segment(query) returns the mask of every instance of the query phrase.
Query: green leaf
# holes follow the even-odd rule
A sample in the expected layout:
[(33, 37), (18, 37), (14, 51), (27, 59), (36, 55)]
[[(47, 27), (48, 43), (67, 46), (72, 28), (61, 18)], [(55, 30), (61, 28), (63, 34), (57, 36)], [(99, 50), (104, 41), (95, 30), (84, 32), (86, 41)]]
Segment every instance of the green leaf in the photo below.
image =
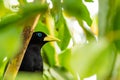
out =
[[(119, 35), (115, 33), (119, 32), (120, 28), (119, 21), (120, 23), (120, 14), (119, 16), (120, 12), (120, 1), (119, 0), (115, 0), (114, 3), (112, 0), (108, 1), (110, 0), (99, 0), (99, 9), (100, 7), (99, 11), (100, 9), (99, 14), (99, 36), (101, 37), (106, 35), (110, 35), (112, 31), (114, 33), (110, 36), (112, 37), (116, 36), (116, 40), (114, 37), (112, 40), (115, 44), (118, 51), (120, 51), (120, 42)], [(115, 14), (114, 12), (115, 10)]]
[[(61, 66), (67, 69), (67, 70), (71, 70), (70, 64), (71, 52), (72, 49), (65, 49), (60, 55), (59, 53), (59, 57), (57, 58), (59, 58), (59, 62), (60, 66)], [(69, 66), (69, 67), (68, 68), (68, 66)]]
[(33, 14), (45, 12), (48, 8), (48, 5), (46, 4), (32, 3), (28, 3), (28, 4), (20, 6), (20, 9), (18, 13), (22, 15), (23, 16), (27, 16)]
[(66, 49), (69, 43), (70, 39), (71, 38), (70, 33), (67, 26), (64, 18), (62, 12), (62, 8), (61, 1), (59, 0), (52, 0), (53, 6), (52, 10), (51, 11), (52, 15), (54, 18), (55, 23), (56, 33), (57, 37), (62, 41), (58, 42), (57, 42), (61, 50), (62, 50)]
[[(120, 12), (120, 1), (119, 1), (116, 6), (118, 6), (116, 8), (116, 12), (113, 19), (113, 26), (114, 32), (119, 31), (120, 33), (120, 22), (119, 24), (120, 20), (120, 14), (119, 16)], [(120, 35), (117, 36), (117, 40), (115, 40), (115, 44), (118, 51), (120, 51), (120, 38), (119, 40)], [(115, 34), (113, 35), (117, 35), (118, 34)], [(113, 14), (114, 14), (114, 13), (113, 12)]]
[(56, 63), (56, 58), (55, 60), (56, 56), (56, 52), (54, 47), (49, 43), (48, 43), (43, 47), (44, 53), (44, 55), (43, 55), (46, 60), (46, 61), (50, 66), (54, 66)]
[(0, 28), (4, 26), (5, 27), (10, 24), (13, 24), (17, 22), (22, 22), (23, 20), (23, 23), (26, 18), (27, 18), (27, 19), (32, 16), (33, 16), (33, 14), (45, 12), (47, 9), (47, 5), (45, 4), (42, 5), (38, 4), (31, 3), (27, 4), (23, 6), (21, 6), (19, 12), (15, 13), (12, 13), (2, 17), (0, 23)]
[(11, 14), (9, 14), (1, 18), (0, 24), (0, 28), (4, 28), (8, 26), (7, 25), (16, 23), (17, 22), (21, 19), (22, 19), (22, 16), (15, 13)]
[[(0, 76), (1, 78), (1, 74), (2, 76), (5, 68), (5, 66), (7, 62), (5, 61), (7, 61), (16, 55), (16, 54), (20, 48), (21, 44), (21, 30), (23, 30), (19, 27), (17, 26), (19, 25), (9, 25), (8, 27), (1, 30), (0, 31), (0, 46), (1, 44), (0, 49), (0, 54), (1, 52), (0, 57), (0, 65), (3, 65), (1, 66), (0, 67)], [(5, 57), (6, 59), (4, 62)]]
[(72, 52), (73, 55), (71, 56), (70, 63), (71, 68), (76, 72), (78, 72), (81, 78), (83, 78), (91, 76), (95, 74), (97, 74), (97, 76), (99, 80), (103, 80), (103, 79), (107, 80), (108, 76), (109, 76), (112, 69), (112, 66), (115, 64), (113, 64), (114, 62), (115, 54), (113, 49), (106, 40), (101, 40), (97, 43), (95, 42), (82, 46), (76, 45), (78, 46), (73, 47)]
[(53, 6), (53, 7), (51, 11), (51, 12), (54, 16), (57, 12), (57, 14), (61, 13), (62, 9), (61, 0), (52, 0)]
[(61, 18), (59, 18), (58, 22), (55, 23), (56, 27), (56, 30), (57, 36), (60, 40), (60, 42), (57, 42), (61, 50), (62, 50), (66, 49), (69, 43), (71, 36), (66, 23), (62, 15), (61, 14)]
[[(22, 29), (15, 26), (17, 25), (12, 25), (7, 28), (3, 30), (1, 30), (0, 35), (0, 45), (1, 43), (0, 49), (0, 53), (5, 53), (0, 55), (2, 55), (10, 57), (14, 55), (14, 53), (15, 55), (20, 46), (21, 40), (20, 36), (21, 30)], [(0, 58), (0, 59), (4, 59), (2, 58)]]
[(88, 29), (88, 28), (84, 26), (83, 22), (80, 20), (82, 19), (78, 19), (78, 21), (84, 31), (84, 32), (86, 35), (87, 40), (89, 41), (96, 40), (95, 36), (91, 30), (92, 29)]
[(92, 22), (92, 20), (91, 20), (89, 12), (87, 8), (82, 2), (82, 0), (64, 0), (63, 3), (63, 7), (66, 13), (67, 11), (67, 14), (75, 17), (78, 19), (84, 19), (82, 20), (86, 21), (86, 23), (90, 26)]
[(5, 70), (7, 62), (8, 62), (7, 57), (4, 57), (3, 61), (2, 59), (2, 63), (0, 63), (0, 80), (4, 79), (3, 78), (3, 77)]
[[(59, 0), (52, 0), (53, 6), (52, 11), (51, 9), (51, 13), (54, 19), (55, 23), (55, 26), (58, 22), (59, 24), (60, 19), (61, 21), (62, 13), (62, 8), (61, 1)], [(57, 25), (57, 27), (58, 27), (58, 26)]]
[(61, 49), (62, 50), (66, 49), (68, 45), (71, 38), (71, 36), (67, 26), (65, 22), (61, 23), (63, 22), (60, 20), (61, 24), (59, 25), (58, 32), (58, 38), (62, 41), (58, 42), (57, 42), (59, 46)]
[(114, 64), (115, 54), (112, 46), (110, 45), (109, 44), (106, 40), (99, 40), (101, 41), (97, 42), (96, 41), (89, 44), (85, 44), (80, 46), (81, 45), (76, 45), (70, 49), (68, 49), (63, 52), (59, 55), (59, 61), (61, 66), (62, 66), (74, 74), (77, 73), (75, 74), (79, 73), (80, 77), (83, 78), (91, 76), (95, 74), (97, 74), (97, 77), (101, 80), (103, 80), (105, 78), (107, 79), (110, 74), (111, 71), (113, 67), (112, 67)]
[(84, 0), (87, 2), (93, 2), (93, 0)]

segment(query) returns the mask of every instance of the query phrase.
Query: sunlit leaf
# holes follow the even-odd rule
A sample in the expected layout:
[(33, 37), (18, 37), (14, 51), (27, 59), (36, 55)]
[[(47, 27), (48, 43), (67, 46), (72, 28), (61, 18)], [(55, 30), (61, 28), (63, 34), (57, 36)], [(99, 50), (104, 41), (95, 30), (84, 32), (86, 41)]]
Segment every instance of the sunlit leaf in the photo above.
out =
[(102, 40), (101, 41), (97, 43), (98, 42), (89, 43), (91, 44), (81, 45), (83, 46), (77, 45), (75, 46), (71, 49), (69, 49), (61, 53), (59, 56), (60, 65), (64, 67), (70, 71), (72, 72), (79, 73), (80, 77), (85, 78), (83, 77), (88, 77), (94, 74), (96, 74), (99, 76), (97, 77), (102, 79), (107, 77), (112, 69), (113, 63), (115, 62), (113, 62), (115, 58), (115, 54), (110, 46), (106, 41)]
[(82, 46), (84, 47), (78, 46), (73, 47), (72, 52), (73, 56), (72, 54), (70, 61), (70, 65), (71, 67), (74, 71), (79, 73), (80, 77), (86, 77), (90, 76), (94, 74), (97, 74), (98, 78), (100, 78), (100, 80), (104, 80), (103, 79), (108, 77), (110, 75), (109, 73), (111, 72), (112, 68), (114, 62), (115, 54), (112, 49), (113, 49), (105, 40), (101, 40), (101, 41), (97, 43), (95, 42), (91, 43), (87, 45)]
[(91, 17), (90, 19), (90, 15), (87, 8), (82, 2), (82, 0), (64, 0), (63, 3), (63, 7), (66, 13), (67, 11), (67, 14), (75, 17), (78, 19), (82, 19), (87, 22), (88, 25), (90, 26), (92, 22)]

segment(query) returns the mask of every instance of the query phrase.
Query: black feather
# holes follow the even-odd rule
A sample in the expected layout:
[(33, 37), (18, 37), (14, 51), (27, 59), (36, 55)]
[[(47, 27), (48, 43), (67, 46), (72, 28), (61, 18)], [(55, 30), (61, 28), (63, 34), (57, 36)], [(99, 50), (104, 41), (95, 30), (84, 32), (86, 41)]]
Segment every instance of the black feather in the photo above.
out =
[(47, 41), (43, 41), (44, 39), (47, 35), (45, 33), (41, 32), (34, 32), (28, 46), (26, 51), (22, 62), (20, 67), (19, 71), (31, 71), (29, 72), (33, 71), (31, 72), (38, 71), (43, 72), (43, 62), (41, 54), (41, 52), (40, 52), (42, 47), (46, 42), (47, 44)]

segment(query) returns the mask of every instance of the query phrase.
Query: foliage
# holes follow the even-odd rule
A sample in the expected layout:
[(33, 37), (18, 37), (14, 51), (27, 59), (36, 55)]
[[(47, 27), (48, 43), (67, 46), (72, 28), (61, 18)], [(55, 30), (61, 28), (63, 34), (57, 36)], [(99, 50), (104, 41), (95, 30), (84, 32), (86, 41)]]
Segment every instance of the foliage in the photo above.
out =
[[(56, 42), (48, 43), (42, 48), (42, 54), (44, 61), (44, 70), (43, 75), (42, 75), (38, 73), (29, 73), (19, 72), (16, 78), (16, 80), (29, 80), (34, 78), (36, 80), (44, 79), (45, 80), (74, 80), (83, 79), (90, 76), (95, 75), (97, 76), (97, 80), (118, 80), (120, 79), (119, 74), (120, 74), (120, 70), (116, 69), (120, 69), (120, 65), (118, 60), (120, 48), (120, 24), (119, 26), (120, 18), (120, 1), (118, 0), (99, 0), (99, 4), (98, 25), (98, 32), (97, 39), (90, 29), (89, 29), (93, 23), (88, 10), (85, 4), (84, 4), (83, 0), (51, 0), (51, 3), (48, 3), (47, 0), (35, 0), (32, 2), (27, 2), (27, 0), (18, 0), (19, 4), (15, 5), (13, 5), (9, 4), (10, 7), (8, 9), (5, 5), (5, 0), (1, 0), (0, 3), (1, 12), (0, 15), (0, 45), (1, 43), (0, 50), (0, 79), (3, 79), (4, 72), (6, 68), (7, 64), (7, 62), (11, 60), (17, 54), (20, 49), (22, 41), (22, 36), (21, 36), (24, 26), (25, 23), (32, 18), (32, 16), (36, 15), (40, 13), (41, 16), (34, 31), (42, 31), (48, 34), (55, 36), (61, 40), (60, 42)], [(74, 40), (78, 36), (73, 34), (78, 33), (73, 29), (78, 27), (74, 26), (69, 26), (69, 20), (72, 20), (72, 22), (77, 21), (79, 25), (83, 32), (82, 34), (79, 34), (79, 37), (76, 43)], [(81, 42), (78, 40), (82, 40), (83, 37), (85, 37), (85, 41)], [(93, 0), (84, 0), (84, 1), (89, 2), (93, 2)], [(89, 26), (89, 28), (86, 27), (84, 22), (86, 22), (87, 26)], [(52, 7), (49, 6), (52, 4)]]

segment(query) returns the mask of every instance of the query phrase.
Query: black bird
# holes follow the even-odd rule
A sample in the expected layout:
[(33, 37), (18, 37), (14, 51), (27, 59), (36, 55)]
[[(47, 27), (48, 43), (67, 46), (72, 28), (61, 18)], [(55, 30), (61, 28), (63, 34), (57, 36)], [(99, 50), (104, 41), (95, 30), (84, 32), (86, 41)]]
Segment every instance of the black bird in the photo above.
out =
[(31, 72), (38, 71), (43, 72), (43, 62), (40, 50), (41, 50), (42, 46), (46, 43), (50, 41), (53, 41), (60, 40), (51, 36), (49, 36), (42, 32), (34, 32), (28, 46), (26, 51), (22, 62), (20, 67), (19, 71), (27, 71)]

